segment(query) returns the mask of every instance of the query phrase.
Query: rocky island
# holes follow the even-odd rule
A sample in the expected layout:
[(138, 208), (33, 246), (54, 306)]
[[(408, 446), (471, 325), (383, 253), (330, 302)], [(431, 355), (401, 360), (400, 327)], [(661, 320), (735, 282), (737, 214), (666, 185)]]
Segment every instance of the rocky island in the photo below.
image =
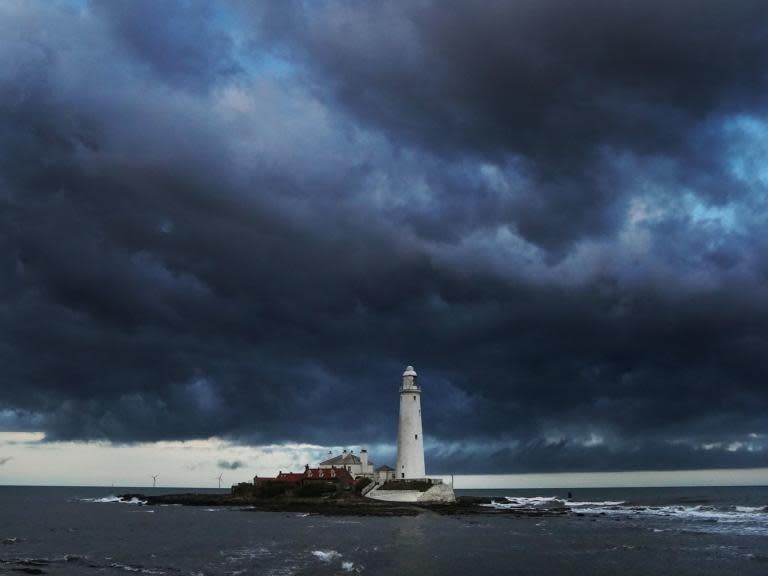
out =
[(230, 494), (185, 493), (158, 495), (147, 495), (131, 493), (118, 496), (123, 501), (138, 502), (146, 506), (173, 505), (217, 507), (224, 507), (248, 511), (260, 511), (341, 516), (413, 516), (429, 513), (444, 515), (499, 515), (540, 517), (566, 515), (570, 511), (561, 500), (554, 500), (530, 506), (510, 508), (496, 506), (494, 497), (459, 496), (452, 503), (408, 502), (392, 502), (369, 499), (354, 493), (339, 493), (314, 497), (310, 496), (280, 495), (269, 497), (242, 496)]

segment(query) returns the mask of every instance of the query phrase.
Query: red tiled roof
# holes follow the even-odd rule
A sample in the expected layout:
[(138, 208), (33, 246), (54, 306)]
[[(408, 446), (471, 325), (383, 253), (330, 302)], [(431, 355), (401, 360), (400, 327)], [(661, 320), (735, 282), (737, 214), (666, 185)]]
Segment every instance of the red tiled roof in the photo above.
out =
[(290, 482), (299, 482), (304, 479), (304, 473), (292, 473), (290, 472), (286, 473), (280, 472), (276, 478), (277, 481)]
[(353, 478), (349, 472), (344, 468), (306, 468), (303, 476), (310, 479), (338, 480), (344, 483), (350, 483), (354, 482)]
[(285, 482), (298, 483), (305, 479), (309, 479), (333, 481), (337, 480), (341, 482), (350, 484), (355, 481), (349, 471), (344, 468), (333, 468), (306, 468), (303, 473), (285, 472), (280, 472), (274, 480), (280, 482)]

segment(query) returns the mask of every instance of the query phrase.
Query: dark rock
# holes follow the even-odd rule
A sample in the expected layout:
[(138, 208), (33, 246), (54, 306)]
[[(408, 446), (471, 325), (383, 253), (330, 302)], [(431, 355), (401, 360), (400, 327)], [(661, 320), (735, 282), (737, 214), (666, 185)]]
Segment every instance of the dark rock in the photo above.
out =
[(496, 515), (534, 517), (563, 515), (570, 513), (565, 505), (525, 509), (497, 509), (480, 505), (490, 503), (492, 499), (483, 497), (461, 496), (454, 503), (408, 503), (381, 501), (370, 499), (348, 492), (316, 497), (301, 497), (290, 495), (266, 498), (235, 496), (228, 494), (201, 494), (195, 493), (156, 495), (128, 494), (120, 497), (124, 499), (138, 498), (150, 505), (179, 505), (212, 507), (219, 506), (248, 511), (263, 511), (302, 514), (314, 514), (331, 516), (413, 516), (425, 513), (436, 513), (442, 515)]

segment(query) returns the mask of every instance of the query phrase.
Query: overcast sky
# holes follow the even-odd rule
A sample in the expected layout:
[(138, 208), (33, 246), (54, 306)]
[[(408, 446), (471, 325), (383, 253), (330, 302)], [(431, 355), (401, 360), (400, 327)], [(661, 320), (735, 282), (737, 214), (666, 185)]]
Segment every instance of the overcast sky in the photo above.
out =
[[(768, 461), (768, 4), (762, 0), (538, 0), (205, 2), (0, 0), (0, 431), (0, 481), (67, 473), (65, 462), (49, 470), (39, 451), (56, 447), (83, 455), (94, 449), (169, 451), (205, 441), (206, 478), (240, 459), (249, 471), (303, 463), (333, 447), (370, 445), (375, 461), (393, 464), (400, 376), (406, 364), (415, 365), (422, 385), (428, 471), (438, 473), (579, 472), (766, 467)], [(264, 451), (285, 445), (285, 460), (265, 460)], [(179, 457), (175, 471), (196, 464)], [(23, 451), (15, 439), (32, 432)]]

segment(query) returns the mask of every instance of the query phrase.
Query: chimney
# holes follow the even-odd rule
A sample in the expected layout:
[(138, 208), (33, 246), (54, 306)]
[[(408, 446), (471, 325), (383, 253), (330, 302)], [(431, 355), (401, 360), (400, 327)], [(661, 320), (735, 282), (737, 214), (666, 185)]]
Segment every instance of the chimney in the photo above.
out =
[(364, 447), (360, 452), (360, 457), (362, 468), (362, 472), (365, 473), (367, 472), (368, 462), (368, 455), (367, 451)]

